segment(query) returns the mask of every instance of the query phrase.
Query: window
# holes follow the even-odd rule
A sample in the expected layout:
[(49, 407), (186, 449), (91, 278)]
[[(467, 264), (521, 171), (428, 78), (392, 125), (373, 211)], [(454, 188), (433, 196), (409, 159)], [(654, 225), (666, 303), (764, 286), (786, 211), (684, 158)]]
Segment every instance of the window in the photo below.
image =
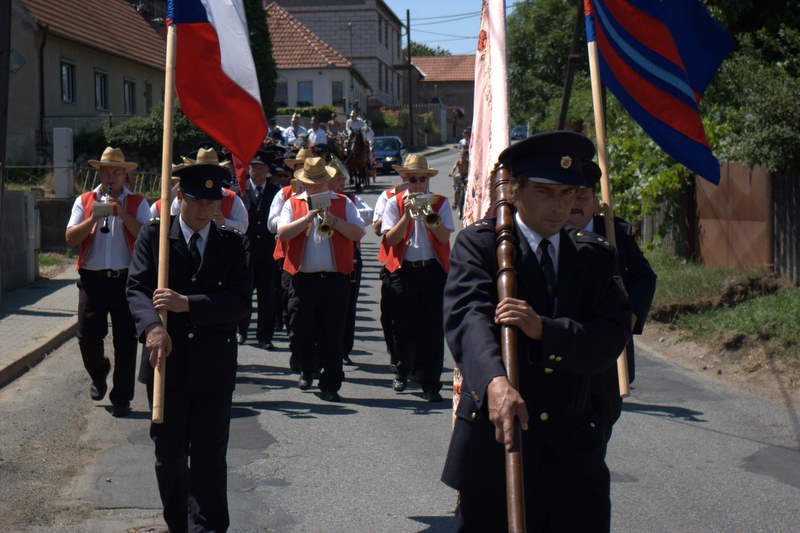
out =
[(336, 106), (345, 104), (344, 95), (344, 83), (341, 81), (332, 81), (332, 105)]
[(379, 90), (383, 90), (383, 66), (379, 61), (378, 67), (379, 81), (378, 86), (379, 84)]
[(275, 87), (275, 93), (274, 100), (277, 107), (288, 107), (288, 85), (286, 81), (277, 81)]
[(384, 42), (385, 46), (388, 50), (389, 44), (389, 30), (388, 19), (384, 21), (384, 33), (385, 37)]
[(123, 80), (123, 106), (124, 114), (132, 115), (136, 113), (136, 86), (135, 82), (128, 80)]
[(61, 94), (62, 102), (70, 104), (75, 103), (75, 65), (66, 61), (62, 61), (60, 65), (61, 79)]
[(306, 107), (313, 106), (313, 81), (299, 81), (297, 87), (297, 107)]
[(145, 110), (148, 114), (153, 106), (153, 90), (152, 83), (148, 82), (145, 82)]
[(95, 91), (95, 106), (96, 110), (108, 110), (108, 77), (106, 73), (98, 71), (95, 71), (94, 75)]
[(378, 35), (379, 43), (383, 42), (383, 35), (382, 31), (383, 27), (381, 18), (378, 15), (378, 25), (377, 23), (378, 31)]

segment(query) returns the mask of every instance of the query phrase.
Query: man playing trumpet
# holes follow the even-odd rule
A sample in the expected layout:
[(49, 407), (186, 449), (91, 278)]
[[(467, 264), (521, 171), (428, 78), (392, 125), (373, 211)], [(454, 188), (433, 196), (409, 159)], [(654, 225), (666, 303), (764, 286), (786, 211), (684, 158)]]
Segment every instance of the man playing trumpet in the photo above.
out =
[(67, 245), (80, 247), (77, 266), (79, 273), (79, 318), (77, 336), (84, 365), (92, 381), (90, 396), (95, 401), (102, 400), (107, 390), (106, 378), (111, 368), (109, 360), (105, 358), (103, 342), (108, 330), (107, 321), (110, 313), (113, 333), (114, 355), (113, 387), (110, 396), (113, 416), (125, 416), (130, 413), (130, 402), (134, 395), (136, 346), (136, 332), (125, 294), (125, 286), (134, 243), (142, 224), (150, 220), (148, 204), (143, 196), (131, 193), (125, 186), (128, 171), (136, 167), (137, 163), (125, 161), (124, 153), (118, 148), (107, 147), (99, 160), (91, 160), (89, 164), (98, 170), (100, 185), (76, 198), (65, 236)]
[[(341, 354), (343, 344), (349, 294), (349, 277), (353, 270), (354, 241), (360, 241), (366, 232), (354, 204), (345, 196), (330, 192), (328, 183), (337, 173), (337, 169), (326, 167), (324, 159), (310, 156), (304, 160), (302, 168), (295, 171), (295, 178), (304, 185), (305, 191), (294, 195), (284, 204), (278, 224), (278, 237), (283, 244), (284, 256), (283, 269), (292, 276), (289, 291), (290, 341), (293, 358), (299, 363), (301, 374), (298, 386), (304, 390), (310, 388), (313, 373), (318, 365), (313, 355), (318, 354), (322, 368), (319, 384), (322, 399), (329, 401), (340, 401), (339, 390), (344, 377)], [(330, 202), (324, 213), (308, 204), (310, 198), (318, 199), (320, 192)]]
[(442, 401), (440, 377), (443, 363), (443, 333), (442, 300), (445, 281), (449, 269), (450, 235), (454, 228), (449, 202), (444, 196), (427, 194), (428, 182), (439, 171), (429, 168), (425, 156), (410, 154), (402, 166), (392, 166), (408, 182), (408, 188), (389, 200), (384, 211), (381, 230), (388, 246), (386, 268), (389, 273), (389, 288), (395, 308), (393, 334), (396, 365), (393, 387), (398, 392), (405, 390), (409, 373), (414, 372), (423, 389), (423, 397), (429, 401)]

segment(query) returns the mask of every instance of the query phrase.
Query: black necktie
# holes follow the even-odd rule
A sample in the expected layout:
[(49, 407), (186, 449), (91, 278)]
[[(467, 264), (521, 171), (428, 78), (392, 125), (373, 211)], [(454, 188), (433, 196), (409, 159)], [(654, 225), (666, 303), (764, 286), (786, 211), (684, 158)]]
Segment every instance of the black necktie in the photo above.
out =
[(260, 200), (262, 194), (263, 188), (263, 186), (257, 186), (256, 188), (257, 192), (256, 194), (258, 199)]
[(189, 241), (189, 249), (190, 255), (194, 264), (195, 270), (199, 270), (202, 260), (202, 258), (197, 244), (200, 237), (199, 233), (193, 233)]
[(557, 279), (552, 259), (549, 253), (549, 249), (552, 245), (550, 241), (544, 238), (540, 243), (539, 248), (541, 252), (540, 266), (543, 273), (546, 285), (548, 308), (549, 313), (553, 313), (556, 294)]

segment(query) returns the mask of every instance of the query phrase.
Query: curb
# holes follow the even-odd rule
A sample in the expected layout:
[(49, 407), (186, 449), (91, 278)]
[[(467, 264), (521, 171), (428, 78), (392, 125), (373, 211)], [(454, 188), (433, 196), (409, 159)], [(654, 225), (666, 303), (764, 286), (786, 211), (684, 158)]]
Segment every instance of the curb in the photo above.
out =
[(29, 370), (43, 360), (48, 354), (56, 349), (70, 339), (76, 334), (78, 324), (77, 317), (73, 323), (55, 334), (38, 347), (20, 357), (14, 362), (3, 368), (0, 368), (0, 388), (6, 386)]
[(441, 147), (436, 147), (421, 151), (420, 154), (427, 156), (435, 155), (446, 152), (450, 150), (450, 146), (443, 146)]

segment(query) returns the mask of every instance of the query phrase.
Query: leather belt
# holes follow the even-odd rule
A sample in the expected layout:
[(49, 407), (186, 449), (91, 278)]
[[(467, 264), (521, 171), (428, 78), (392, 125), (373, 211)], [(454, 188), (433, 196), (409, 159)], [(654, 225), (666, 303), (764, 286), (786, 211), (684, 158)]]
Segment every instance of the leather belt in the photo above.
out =
[(403, 261), (402, 265), (406, 268), (423, 268), (434, 264), (437, 262), (436, 259), (424, 259), (426, 260), (414, 261)]
[(86, 274), (93, 276), (110, 279), (115, 279), (125, 277), (127, 277), (128, 269), (107, 269), (95, 270), (81, 269), (80, 272)]
[(298, 272), (295, 276), (311, 278), (319, 278), (321, 279), (337, 277), (344, 277), (344, 275), (338, 272), (315, 272), (311, 273), (303, 272)]

